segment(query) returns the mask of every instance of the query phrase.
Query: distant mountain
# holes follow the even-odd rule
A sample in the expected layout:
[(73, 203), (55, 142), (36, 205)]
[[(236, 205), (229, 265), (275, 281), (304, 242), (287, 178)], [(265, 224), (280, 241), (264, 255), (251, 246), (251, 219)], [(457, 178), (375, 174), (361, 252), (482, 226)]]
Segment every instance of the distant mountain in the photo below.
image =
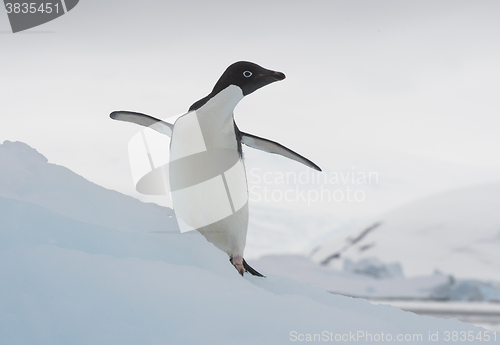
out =
[(251, 265), (260, 268), (262, 272), (289, 278), (321, 288), (331, 292), (348, 296), (372, 299), (395, 300), (460, 301), (491, 302), (496, 303), (500, 302), (500, 282), (466, 279), (456, 279), (451, 275), (444, 275), (438, 272), (434, 274), (407, 278), (402, 275), (401, 266), (397, 263), (383, 263), (375, 258), (363, 259), (356, 263), (346, 259), (343, 270), (341, 271), (319, 264), (304, 256), (296, 255), (268, 255), (255, 260), (248, 260)]
[(345, 258), (355, 262), (369, 258), (376, 258), (384, 262), (400, 262), (405, 275), (411, 277), (431, 274), (437, 270), (464, 279), (478, 279), (484, 281), (494, 280), (500, 281), (500, 183), (474, 186), (458, 189), (421, 199), (405, 205), (374, 219), (356, 231), (349, 232), (319, 247), (312, 257), (315, 261), (331, 267), (343, 268)]
[(178, 232), (178, 228), (171, 209), (152, 204), (146, 204), (135, 199), (115, 191), (104, 188), (83, 178), (65, 167), (49, 163), (45, 157), (25, 143), (5, 141), (0, 147), (0, 197), (8, 198), (23, 201), (42, 206), (46, 209), (82, 222), (118, 230), (145, 233), (156, 231)]
[[(349, 230), (361, 230), (377, 222), (382, 215), (410, 202), (432, 195), (474, 184), (487, 183), (496, 183), (500, 174), (498, 170), (467, 166), (428, 159), (403, 153), (376, 150), (359, 152), (349, 150), (349, 154), (340, 152), (329, 159), (317, 162), (323, 169), (322, 174), (286, 158), (256, 150), (244, 148), (245, 165), (249, 184), (250, 204), (250, 223), (246, 250), (247, 256), (255, 259), (265, 255), (288, 254), (298, 254), (307, 255), (314, 248)], [(364, 223), (368, 219), (372, 219), (372, 223)]]
[(251, 265), (258, 267), (267, 274), (273, 274), (291, 278), (303, 283), (322, 288), (333, 293), (357, 297), (381, 299), (445, 299), (449, 298), (448, 288), (452, 278), (444, 275), (433, 275), (417, 277), (407, 279), (401, 276), (387, 277), (383, 279), (377, 279), (368, 275), (356, 274), (347, 270), (339, 271), (320, 265), (303, 256), (295, 255), (275, 255), (262, 257), (256, 260), (249, 261)]

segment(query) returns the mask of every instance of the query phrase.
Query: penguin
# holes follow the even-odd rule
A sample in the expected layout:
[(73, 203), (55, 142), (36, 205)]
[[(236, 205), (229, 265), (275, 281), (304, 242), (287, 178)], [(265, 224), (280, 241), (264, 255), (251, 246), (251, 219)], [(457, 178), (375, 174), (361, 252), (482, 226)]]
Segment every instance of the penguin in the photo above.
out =
[(244, 97), (269, 84), (286, 79), (283, 73), (266, 69), (252, 62), (240, 61), (234, 63), (227, 68), (208, 95), (192, 104), (187, 113), (181, 116), (172, 124), (142, 113), (126, 111), (115, 111), (110, 114), (111, 119), (130, 122), (145, 126), (171, 137), (170, 149), (169, 176), (173, 207), (176, 217), (201, 233), (206, 239), (228, 255), (231, 263), (242, 276), (247, 272), (256, 276), (265, 277), (249, 265), (243, 258), (249, 218), (248, 205), (248, 187), (242, 151), (242, 145), (283, 156), (301, 163), (313, 169), (321, 171), (319, 167), (311, 161), (290, 149), (274, 141), (240, 131), (234, 120), (234, 109)]

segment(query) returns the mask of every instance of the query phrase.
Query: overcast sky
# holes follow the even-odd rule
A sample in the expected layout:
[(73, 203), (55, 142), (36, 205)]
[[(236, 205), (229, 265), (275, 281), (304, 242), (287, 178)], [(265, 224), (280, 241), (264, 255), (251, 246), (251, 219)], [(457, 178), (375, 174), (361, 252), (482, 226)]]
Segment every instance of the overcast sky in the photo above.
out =
[(353, 160), (370, 170), (381, 169), (374, 157), (384, 157), (398, 173), (406, 159), (439, 162), (479, 170), (500, 170), (500, 19), (500, 1), (233, 1), (178, 1), (82, 0), (71, 12), (51, 22), (25, 32), (11, 34), (5, 9), (0, 9), (0, 140), (23, 141), (36, 148), (53, 163), (64, 165), (94, 182), (129, 194), (133, 193), (127, 155), (127, 142), (139, 130), (135, 126), (110, 120), (108, 116), (112, 110), (135, 110), (164, 118), (185, 112), (193, 102), (205, 96), (228, 65), (239, 60), (247, 60), (286, 73), (287, 79), (264, 88), (244, 99), (236, 109), (234, 117), (241, 130), (278, 141), (308, 157), (326, 170), (350, 167)]

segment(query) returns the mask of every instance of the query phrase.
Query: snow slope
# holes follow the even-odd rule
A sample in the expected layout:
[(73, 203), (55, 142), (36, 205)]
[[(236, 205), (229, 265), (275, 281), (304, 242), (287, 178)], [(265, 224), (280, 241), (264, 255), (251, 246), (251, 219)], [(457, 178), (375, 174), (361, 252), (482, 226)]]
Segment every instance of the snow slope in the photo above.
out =
[[(445, 331), (471, 331), (476, 334), (485, 330), (453, 320), (445, 320), (419, 316), (385, 305), (374, 306), (364, 300), (330, 294), (321, 289), (271, 275), (264, 279), (247, 275), (242, 278), (228, 262), (227, 256), (197, 234), (162, 233), (145, 231), (134, 232), (128, 227), (111, 227), (71, 217), (82, 214), (70, 208), (56, 210), (44, 206), (54, 204), (46, 199), (58, 183), (71, 190), (77, 178), (68, 171), (57, 182), (41, 179), (17, 179), (21, 174), (2, 174), (2, 188), (16, 183), (17, 189), (10, 187), (8, 192), (16, 196), (28, 195), (39, 203), (2, 196), (0, 202), (0, 344), (283, 344), (302, 339), (347, 337), (364, 344), (375, 338), (421, 335), (422, 343), (435, 343), (428, 339), (430, 333), (443, 337)], [(21, 144), (7, 146), (2, 148), (32, 168), (33, 176), (39, 176), (37, 165), (42, 163)], [(158, 209), (152, 205), (140, 205), (133, 216), (138, 217)], [(130, 201), (128, 197), (115, 193), (112, 200), (120, 206)], [(78, 190), (92, 200), (98, 199), (93, 193), (103, 192), (96, 188), (90, 191)], [(98, 205), (106, 215), (112, 214), (113, 206), (102, 202)], [(68, 204), (79, 205), (79, 194), (65, 200)], [(2, 160), (1, 169), (16, 171)]]
[(347, 258), (355, 262), (365, 258), (377, 258), (383, 262), (400, 262), (406, 276), (429, 275), (438, 270), (446, 274), (451, 274), (458, 278), (500, 281), (500, 207), (500, 183), (467, 187), (432, 196), (415, 201), (374, 219), (356, 231), (352, 231), (321, 246), (313, 255), (314, 260), (339, 268), (343, 265), (342, 261)]
[(169, 209), (152, 204), (147, 205), (131, 197), (127, 197), (120, 193), (102, 187), (93, 183), (74, 173), (65, 167), (49, 163), (45, 157), (34, 149), (24, 143), (5, 141), (0, 147), (0, 196), (25, 201), (42, 206), (57, 213), (88, 223), (122, 230), (138, 232), (159, 231), (178, 231), (176, 221), (169, 217), (174, 213)]

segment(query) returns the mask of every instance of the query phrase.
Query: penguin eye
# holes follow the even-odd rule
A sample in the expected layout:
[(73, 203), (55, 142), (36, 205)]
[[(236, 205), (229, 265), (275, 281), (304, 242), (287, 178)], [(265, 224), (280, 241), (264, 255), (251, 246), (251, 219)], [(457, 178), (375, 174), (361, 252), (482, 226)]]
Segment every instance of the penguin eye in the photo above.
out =
[(252, 76), (252, 72), (248, 71), (244, 71), (243, 73), (244, 77), (248, 78), (248, 77)]

